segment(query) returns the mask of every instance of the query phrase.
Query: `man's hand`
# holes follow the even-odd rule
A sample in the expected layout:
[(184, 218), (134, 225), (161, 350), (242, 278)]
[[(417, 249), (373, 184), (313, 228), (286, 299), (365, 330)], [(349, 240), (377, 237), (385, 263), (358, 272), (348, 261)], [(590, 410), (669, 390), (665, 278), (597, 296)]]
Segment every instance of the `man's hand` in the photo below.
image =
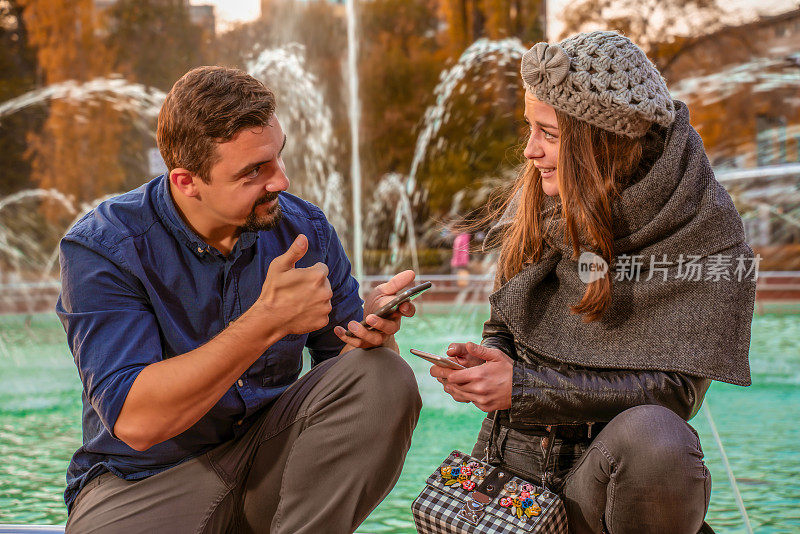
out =
[(366, 321), (374, 330), (366, 328), (356, 321), (352, 321), (346, 326), (356, 337), (346, 335), (346, 329), (340, 326), (334, 327), (334, 333), (349, 346), (355, 348), (368, 348), (385, 345), (397, 349), (393, 336), (400, 328), (402, 316), (410, 317), (415, 314), (415, 306), (410, 302), (406, 302), (400, 306), (399, 310), (385, 318), (380, 318), (372, 312), (391, 301), (397, 293), (413, 285), (415, 277), (414, 270), (406, 270), (396, 275), (387, 282), (379, 285), (367, 296), (364, 308)]
[(443, 385), (444, 390), (459, 402), (471, 402), (483, 412), (507, 409), (511, 407), (513, 360), (500, 350), (471, 343), (464, 344), (452, 344), (447, 352), (452, 358), (468, 368), (463, 370), (452, 370), (433, 365), (429, 373)]
[(252, 306), (215, 337), (194, 350), (150, 364), (139, 373), (129, 391), (114, 427), (114, 435), (133, 448), (142, 451), (177, 435), (189, 428), (204, 416), (267, 348), (288, 334), (300, 334), (316, 330), (328, 325), (332, 294), (326, 265), (319, 263), (307, 268), (295, 268), (295, 263), (304, 256), (308, 248), (308, 240), (300, 234), (286, 252), (271, 262), (260, 296)]
[(328, 266), (321, 262), (306, 268), (295, 268), (295, 264), (304, 256), (308, 248), (308, 241), (305, 235), (300, 234), (285, 253), (273, 259), (270, 265), (259, 297), (251, 310), (266, 317), (278, 320), (285, 335), (292, 334), (303, 334), (317, 330), (327, 325), (332, 308), (331, 299), (333, 295), (328, 278)]

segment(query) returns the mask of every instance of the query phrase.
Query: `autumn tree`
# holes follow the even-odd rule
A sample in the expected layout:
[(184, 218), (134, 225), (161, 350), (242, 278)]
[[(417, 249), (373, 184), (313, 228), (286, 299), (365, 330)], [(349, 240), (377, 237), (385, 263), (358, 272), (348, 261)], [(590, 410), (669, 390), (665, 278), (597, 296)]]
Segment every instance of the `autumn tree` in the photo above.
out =
[[(88, 201), (119, 190), (126, 176), (119, 160), (121, 145), (122, 119), (111, 101), (100, 99), (79, 101), (57, 100), (50, 102), (48, 117), (41, 132), (29, 136), (29, 155), (31, 162), (33, 179), (40, 187), (56, 189), (78, 201)], [(83, 82), (108, 74), (114, 59), (103, 45), (101, 18), (92, 0), (24, 0), (24, 19), (29, 32), (30, 43), (36, 47), (39, 66), (45, 84), (54, 84), (71, 80)]]
[(213, 36), (204, 35), (204, 31), (190, 21), (189, 6), (185, 0), (117, 0), (105, 13), (108, 34), (105, 41), (113, 59), (115, 71), (125, 74), (128, 79), (166, 91), (189, 69), (206, 63), (209, 55), (206, 48), (210, 46)]
[[(24, 8), (18, 0), (0, 0), (0, 104), (35, 88), (37, 63), (35, 52), (29, 45), (28, 35), (23, 14)], [(36, 130), (41, 126), (43, 114), (41, 109), (33, 107), (0, 117), (0, 195), (6, 194), (30, 187), (30, 164), (25, 157), (27, 132)]]
[(620, 31), (643, 49), (657, 66), (661, 67), (675, 55), (680, 53), (683, 44), (688, 44), (683, 38), (701, 35), (712, 32), (720, 28), (731, 17), (721, 7), (716, 0), (578, 0), (569, 4), (562, 14), (563, 28), (560, 38), (564, 38), (575, 33), (599, 29)]
[(527, 44), (542, 40), (544, 33), (545, 0), (440, 0), (440, 8), (445, 24), (445, 38), (450, 55), (457, 55), (477, 39), (484, 37), (495, 39), (510, 37), (517, 37)]
[(383, 174), (391, 172), (407, 173), (411, 164), (418, 126), (426, 106), (433, 102), (432, 91), (444, 66), (445, 54), (437, 42), (437, 30), (436, 3), (432, 0), (405, 1), (401, 0), (378, 0), (362, 4), (362, 42), (359, 71), (362, 106), (361, 140), (365, 174), (377, 181)]
[[(191, 21), (188, 2), (184, 0), (119, 0), (103, 12), (103, 22), (104, 42), (113, 63), (112, 70), (130, 81), (159, 89), (165, 92), (184, 74), (193, 67), (214, 62), (211, 57), (214, 35)], [(157, 148), (154, 137), (155, 121), (143, 129), (140, 121), (126, 121), (120, 136), (125, 149), (121, 154), (125, 175), (124, 189), (132, 189), (151, 177), (146, 152)]]
[[(455, 91), (448, 106), (448, 118), (439, 131), (420, 170), (420, 181), (427, 187), (429, 208), (433, 214), (444, 215), (453, 209), (461, 213), (478, 208), (485, 199), (476, 192), (488, 181), (494, 182), (501, 177), (510, 178), (523, 162), (522, 147), (526, 129), (523, 119), (524, 93), (518, 82), (518, 72), (516, 68), (501, 67), (491, 61), (473, 68), (460, 88)], [(466, 192), (458, 206), (454, 206), (455, 194), (459, 191)], [(487, 79), (494, 83), (484, 83)]]

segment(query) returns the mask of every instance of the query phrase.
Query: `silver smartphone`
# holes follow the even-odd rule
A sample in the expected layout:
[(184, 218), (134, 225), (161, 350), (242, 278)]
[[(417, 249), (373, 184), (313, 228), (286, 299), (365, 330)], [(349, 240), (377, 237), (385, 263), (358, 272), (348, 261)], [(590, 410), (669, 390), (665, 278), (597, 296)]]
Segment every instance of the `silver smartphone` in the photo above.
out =
[(415, 355), (428, 361), (438, 366), (450, 369), (456, 370), (467, 369), (464, 366), (450, 359), (412, 348), (410, 352)]

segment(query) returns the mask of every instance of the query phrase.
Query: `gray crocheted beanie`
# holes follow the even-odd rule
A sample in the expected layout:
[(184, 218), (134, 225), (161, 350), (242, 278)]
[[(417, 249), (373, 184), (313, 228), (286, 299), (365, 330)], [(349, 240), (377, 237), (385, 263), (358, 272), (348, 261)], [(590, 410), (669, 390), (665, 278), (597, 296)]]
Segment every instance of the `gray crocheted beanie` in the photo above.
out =
[(668, 127), (675, 118), (674, 104), (663, 78), (641, 49), (626, 37), (615, 32), (596, 31), (574, 35), (556, 44), (539, 42), (524, 54), (521, 63), (521, 73), (525, 89), (532, 92), (538, 99), (571, 116), (587, 122), (602, 129), (630, 137), (639, 137), (645, 134), (652, 122)]

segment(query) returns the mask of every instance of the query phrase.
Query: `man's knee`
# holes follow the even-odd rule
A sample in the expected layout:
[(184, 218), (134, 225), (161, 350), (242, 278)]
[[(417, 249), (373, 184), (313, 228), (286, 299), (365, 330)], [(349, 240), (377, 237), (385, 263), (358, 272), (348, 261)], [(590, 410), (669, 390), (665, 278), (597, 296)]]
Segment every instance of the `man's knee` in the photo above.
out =
[(416, 417), (418, 417), (422, 404), (415, 375), (409, 365), (397, 352), (385, 347), (379, 347), (372, 349), (355, 349), (344, 354), (342, 363), (350, 366), (350, 372), (359, 377), (358, 382), (364, 396), (382, 404), (394, 406), (398, 409), (404, 407)]

